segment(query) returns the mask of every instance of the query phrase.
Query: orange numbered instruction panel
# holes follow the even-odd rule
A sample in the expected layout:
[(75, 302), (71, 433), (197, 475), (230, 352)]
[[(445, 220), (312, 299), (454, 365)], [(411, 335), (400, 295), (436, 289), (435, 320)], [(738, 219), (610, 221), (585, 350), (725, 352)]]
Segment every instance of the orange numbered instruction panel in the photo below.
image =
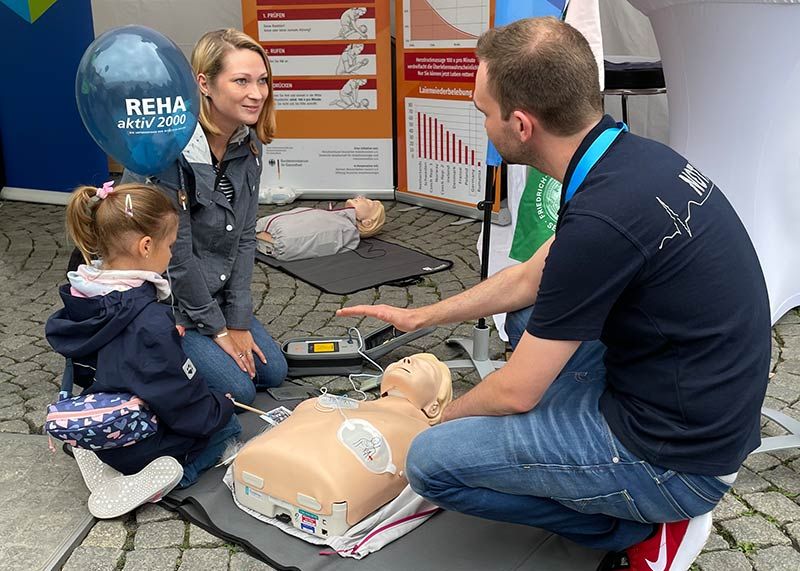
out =
[[(397, 41), (396, 79), (397, 89), (398, 199), (439, 208), (474, 217), (481, 216), (475, 207), (485, 196), (487, 138), (483, 123), (483, 116), (474, 106), (472, 98), (478, 62), (474, 52), (478, 37), (491, 26), (495, 3), (491, 0), (398, 0), (396, 5)], [(499, 210), (499, 201), (495, 199), (495, 211)]]
[(277, 138), (264, 149), (264, 170), (260, 186), (291, 188), (308, 197), (348, 197), (360, 194), (388, 198), (393, 195), (393, 164), (391, 39), (389, 0), (369, 0), (356, 3), (336, 0), (242, 0), (244, 31), (259, 41), (268, 53), (273, 73), (273, 86), (277, 109)]

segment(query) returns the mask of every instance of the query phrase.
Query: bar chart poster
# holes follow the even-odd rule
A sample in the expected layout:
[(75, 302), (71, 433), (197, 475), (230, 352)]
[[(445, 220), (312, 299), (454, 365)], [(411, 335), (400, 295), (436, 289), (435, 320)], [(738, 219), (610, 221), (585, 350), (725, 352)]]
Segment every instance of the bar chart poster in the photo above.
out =
[[(482, 215), (475, 206), (485, 197), (487, 139), (483, 125), (483, 116), (474, 106), (472, 98), (478, 61), (474, 53), (478, 37), (491, 26), (494, 8), (494, 0), (398, 0), (396, 16), (397, 28), (397, 90), (398, 200), (423, 205), (477, 218)], [(499, 200), (495, 200), (495, 212), (499, 211)]]
[(408, 184), (409, 188), (425, 189), (433, 196), (470, 204), (480, 201), (484, 195), (486, 135), (483, 125), (483, 118), (471, 102), (465, 101), (406, 98), (406, 153)]
[(264, 147), (264, 169), (261, 182), (262, 188), (287, 187), (308, 198), (331, 198), (359, 193), (387, 199), (394, 195), (394, 161), (391, 41), (391, 13), (389, 0), (364, 0), (360, 2), (341, 0), (242, 0), (244, 31), (264, 47), (270, 60), (273, 74), (273, 90), (277, 112), (277, 135), (274, 142)]

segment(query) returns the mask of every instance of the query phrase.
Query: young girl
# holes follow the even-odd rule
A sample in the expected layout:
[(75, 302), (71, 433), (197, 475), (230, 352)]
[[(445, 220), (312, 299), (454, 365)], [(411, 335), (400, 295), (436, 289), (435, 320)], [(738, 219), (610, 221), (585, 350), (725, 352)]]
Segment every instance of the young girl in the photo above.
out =
[(157, 433), (130, 446), (97, 451), (74, 448), (75, 457), (90, 491), (89, 510), (98, 518), (117, 517), (148, 501), (157, 501), (174, 486), (184, 487), (194, 483), (202, 472), (217, 463), (228, 441), (241, 432), (230, 398), (210, 390), (183, 351), (170, 304), (157, 303), (170, 297), (170, 284), (160, 275), (167, 270), (178, 227), (178, 213), (169, 198), (158, 189), (138, 184), (124, 184), (116, 188), (107, 182), (102, 188), (80, 187), (74, 192), (67, 207), (67, 230), (88, 263), (67, 275), (70, 283), (59, 288), (64, 307), (47, 320), (46, 335), (51, 347), (71, 361), (76, 384), (85, 387), (84, 394), (99, 392), (128, 392), (142, 398), (158, 419)]

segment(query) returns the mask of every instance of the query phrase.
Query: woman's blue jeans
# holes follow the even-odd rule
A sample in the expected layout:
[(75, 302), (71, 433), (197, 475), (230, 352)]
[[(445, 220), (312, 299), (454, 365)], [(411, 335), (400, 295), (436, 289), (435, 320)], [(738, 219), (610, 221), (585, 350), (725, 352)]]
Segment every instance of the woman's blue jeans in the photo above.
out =
[(236, 401), (245, 404), (250, 404), (255, 400), (256, 388), (274, 387), (282, 383), (286, 376), (288, 368), (285, 358), (279, 345), (269, 334), (258, 320), (253, 316), (250, 330), (254, 340), (264, 354), (267, 360), (266, 365), (254, 354), (256, 373), (255, 379), (250, 379), (247, 373), (241, 370), (236, 362), (218, 346), (212, 337), (203, 335), (192, 329), (187, 329), (183, 338), (183, 349), (211, 389), (224, 394), (230, 393)]
[(680, 473), (647, 463), (630, 453), (612, 433), (599, 409), (598, 401), (605, 387), (604, 347), (598, 340), (582, 344), (533, 410), (523, 414), (494, 417), (468, 417), (447, 422), (424, 431), (413, 441), (406, 462), (406, 473), (412, 488), (418, 493), (443, 508), (494, 520), (524, 524), (545, 529), (591, 548), (620, 551), (647, 538), (655, 530), (654, 523), (683, 520), (711, 511), (730, 487), (717, 477)]

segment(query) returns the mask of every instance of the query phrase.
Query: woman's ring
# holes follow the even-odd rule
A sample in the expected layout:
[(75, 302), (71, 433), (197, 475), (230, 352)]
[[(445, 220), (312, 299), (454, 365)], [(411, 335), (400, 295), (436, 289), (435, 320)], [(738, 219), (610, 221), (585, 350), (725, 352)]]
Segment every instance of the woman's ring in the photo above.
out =
[(239, 353), (238, 356), (241, 359), (243, 359), (245, 355), (243, 353)]

